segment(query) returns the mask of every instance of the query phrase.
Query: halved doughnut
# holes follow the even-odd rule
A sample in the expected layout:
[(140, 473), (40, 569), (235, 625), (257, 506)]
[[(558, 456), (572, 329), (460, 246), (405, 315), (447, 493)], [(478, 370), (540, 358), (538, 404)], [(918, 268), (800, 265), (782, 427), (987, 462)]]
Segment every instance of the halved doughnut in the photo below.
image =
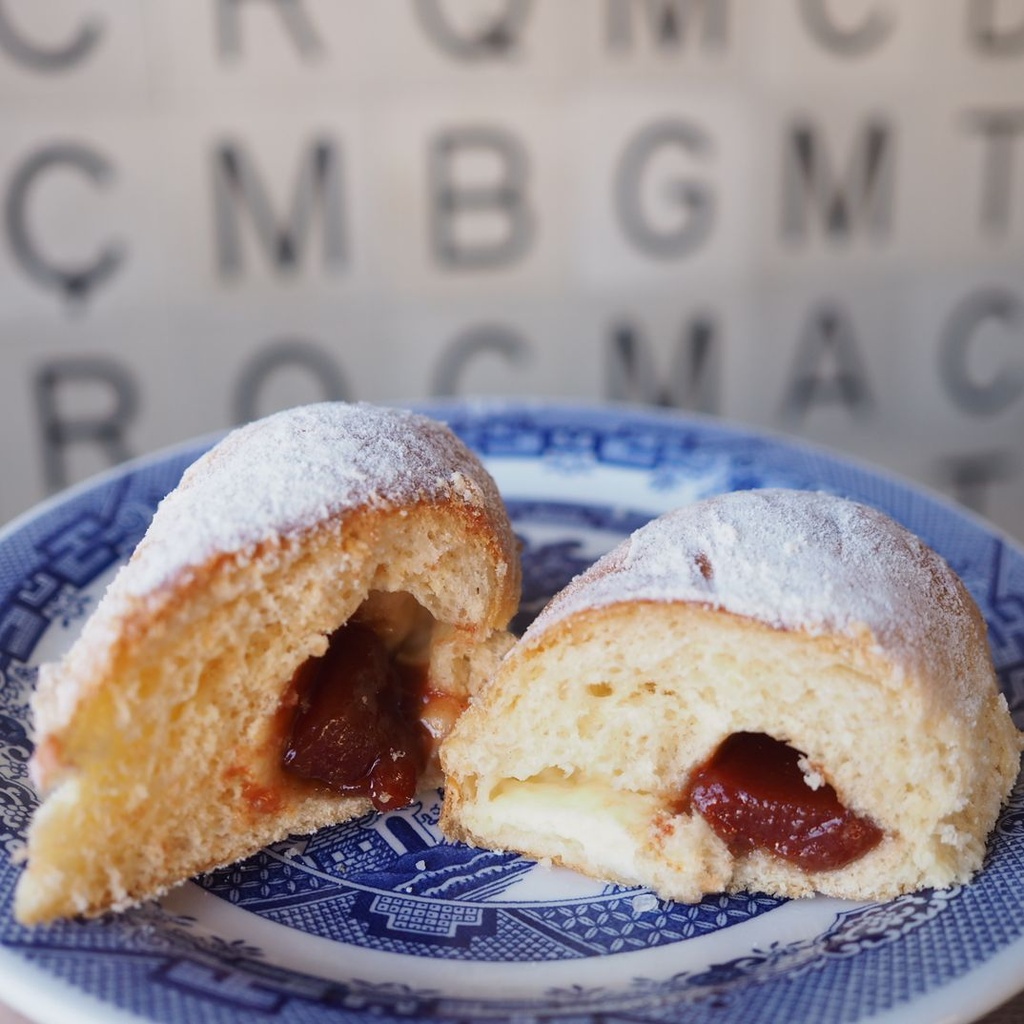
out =
[(982, 617), (956, 573), (918, 538), (875, 509), (827, 494), (777, 489), (726, 494), (679, 509), (641, 528), (557, 595), (502, 663), (493, 681), (458, 723), (441, 750), (447, 786), (441, 826), (450, 837), (560, 863), (602, 879), (649, 886), (662, 896), (690, 902), (717, 891), (753, 890), (789, 897), (818, 892), (840, 897), (882, 899), (916, 888), (965, 882), (981, 865), (988, 833), (1018, 774), (1021, 742), (995, 678)]
[(43, 799), (28, 834), (28, 865), (17, 886), (16, 915), (24, 922), (124, 908), (204, 870), (232, 862), (292, 833), (306, 833), (380, 807), (400, 806), (416, 788), (441, 784), (433, 748), (512, 641), (505, 629), (518, 604), (520, 579), (517, 545), (495, 484), (474, 455), (444, 425), (412, 413), (362, 404), (324, 403), (282, 412), (233, 431), (185, 472), (180, 485), (162, 502), (142, 542), (110, 586), (64, 660), (41, 668), (33, 706), (36, 746), (29, 768)]

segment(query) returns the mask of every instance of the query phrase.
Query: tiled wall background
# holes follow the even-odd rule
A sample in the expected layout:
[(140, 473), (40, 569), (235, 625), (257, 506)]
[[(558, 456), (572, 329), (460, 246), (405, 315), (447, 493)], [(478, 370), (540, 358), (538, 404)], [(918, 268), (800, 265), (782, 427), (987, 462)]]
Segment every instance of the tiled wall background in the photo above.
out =
[(111, 463), (299, 401), (330, 397), (396, 401), (437, 394), (502, 393), (673, 404), (807, 437), (885, 465), (960, 498), (1024, 539), (1024, 0), (136, 0), (0, 0), (0, 518)]

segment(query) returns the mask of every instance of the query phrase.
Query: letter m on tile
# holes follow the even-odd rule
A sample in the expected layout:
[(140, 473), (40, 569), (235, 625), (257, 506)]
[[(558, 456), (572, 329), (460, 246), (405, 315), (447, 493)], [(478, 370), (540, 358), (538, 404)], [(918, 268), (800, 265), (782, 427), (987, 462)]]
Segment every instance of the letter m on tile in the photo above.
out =
[(815, 222), (828, 242), (844, 242), (859, 232), (878, 241), (887, 235), (892, 225), (894, 190), (894, 134), (890, 125), (883, 120), (871, 119), (863, 123), (857, 132), (842, 164), (836, 158), (822, 132), (810, 122), (796, 122), (787, 134), (783, 158), (782, 178), (781, 231), (784, 240), (793, 243), (807, 241)]
[(262, 250), (272, 268), (283, 273), (294, 272), (301, 265), (319, 218), (322, 264), (326, 271), (337, 272), (344, 267), (346, 256), (341, 158), (337, 145), (329, 139), (319, 138), (312, 141), (301, 153), (287, 214), (282, 215), (248, 149), (240, 142), (226, 141), (215, 146), (212, 165), (213, 204), (217, 271), (222, 278), (238, 277), (244, 269), (245, 249), (242, 224), (247, 220), (251, 227), (251, 236)]

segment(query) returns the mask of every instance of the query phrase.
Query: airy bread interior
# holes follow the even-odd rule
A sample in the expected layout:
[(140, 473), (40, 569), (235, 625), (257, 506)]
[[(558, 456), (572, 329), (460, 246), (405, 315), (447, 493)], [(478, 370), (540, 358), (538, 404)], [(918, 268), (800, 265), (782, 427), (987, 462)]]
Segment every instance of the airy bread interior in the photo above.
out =
[[(241, 554), (217, 556), (146, 600), (129, 601), (114, 615), (95, 615), (63, 663), (43, 668), (34, 708), (39, 739), (32, 774), (46, 797), (30, 826), (28, 866), (17, 889), (16, 915), (25, 922), (118, 909), (155, 895), (181, 880), (250, 854), (271, 841), (351, 818), (370, 809), (368, 799), (342, 796), (281, 771), (282, 738), (288, 722), (287, 688), (300, 664), (325, 652), (328, 636), (363, 606), (395, 646), (419, 625), (418, 647), (429, 664), (429, 687), (465, 702), (513, 640), (504, 628), (516, 608), (520, 576), (511, 537), (463, 507), (423, 501), (409, 508), (357, 508), (299, 533), (276, 538)], [(435, 766), (422, 783), (433, 786), (441, 782)]]
[[(932, 681), (893, 663), (866, 630), (854, 635), (809, 635), (688, 601), (628, 601), (583, 609), (524, 639), (501, 665), (494, 681), (461, 719), (441, 750), (448, 783), (441, 825), (449, 836), (477, 845), (518, 851), (608, 880), (649, 886), (665, 897), (692, 902), (713, 891), (748, 890), (791, 896), (820, 892), (840, 897), (880, 899), (925, 886), (944, 886), (967, 880), (981, 863), (988, 833), (1019, 769), (1020, 742), (993, 678), (980, 615), (967, 625), (975, 648), (967, 661), (975, 678), (961, 680), (965, 690), (981, 695), (974, 716), (958, 716), (940, 699)], [(846, 867), (811, 873), (761, 851), (736, 856), (697, 812), (680, 806), (693, 774), (730, 734), (742, 731), (769, 734), (806, 754), (805, 771), (831, 784), (845, 807), (874, 821), (884, 832), (882, 843)]]

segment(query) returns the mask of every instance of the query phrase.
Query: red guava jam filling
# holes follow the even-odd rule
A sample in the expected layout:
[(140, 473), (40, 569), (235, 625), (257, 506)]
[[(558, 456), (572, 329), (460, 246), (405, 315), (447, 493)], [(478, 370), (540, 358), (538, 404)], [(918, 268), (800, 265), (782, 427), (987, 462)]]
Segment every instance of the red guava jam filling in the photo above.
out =
[(425, 670), (393, 660), (379, 636), (369, 627), (351, 621), (332, 634), (325, 656), (308, 660), (297, 672), (292, 684), (297, 693), (297, 703), (282, 762), (289, 773), (323, 783), (340, 794), (368, 796), (378, 810), (393, 810), (411, 804), (430, 752), (430, 736), (419, 715), (425, 683)]
[(871, 820), (852, 813), (842, 805), (833, 787), (825, 783), (812, 790), (798, 763), (803, 754), (786, 744), (762, 733), (737, 732), (726, 738), (708, 761), (697, 770), (684, 800), (684, 810), (697, 810), (736, 856), (761, 849), (811, 872), (838, 868), (855, 861), (877, 845), (884, 834)]

